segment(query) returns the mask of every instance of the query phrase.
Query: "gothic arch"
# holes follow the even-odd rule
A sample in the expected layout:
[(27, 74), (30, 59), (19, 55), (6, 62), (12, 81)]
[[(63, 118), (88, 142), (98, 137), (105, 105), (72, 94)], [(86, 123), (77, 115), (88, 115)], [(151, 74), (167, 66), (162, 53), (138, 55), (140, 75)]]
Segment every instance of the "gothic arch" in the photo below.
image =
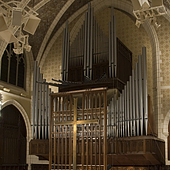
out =
[(42, 57), (44, 51), (47, 43), (49, 40), (51, 34), (53, 30), (57, 24), (58, 22), (65, 12), (71, 5), (75, 0), (71, 0), (67, 2), (60, 11), (57, 15), (52, 23), (49, 28), (44, 38), (39, 50), (37, 57), (38, 64), (40, 64)]

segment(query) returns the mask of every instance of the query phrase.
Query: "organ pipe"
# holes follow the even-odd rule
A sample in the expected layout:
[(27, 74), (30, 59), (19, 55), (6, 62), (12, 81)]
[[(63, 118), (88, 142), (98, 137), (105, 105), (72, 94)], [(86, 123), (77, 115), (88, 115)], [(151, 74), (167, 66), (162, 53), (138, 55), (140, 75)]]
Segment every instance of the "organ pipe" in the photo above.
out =
[(143, 64), (143, 88), (144, 86), (143, 91), (144, 91), (143, 94), (144, 94), (143, 99), (144, 103), (143, 101), (144, 107), (144, 124), (145, 130), (144, 134), (147, 135), (148, 121), (148, 105), (147, 90), (147, 69), (146, 54), (146, 47), (144, 47), (142, 48)]
[[(131, 75), (125, 86), (117, 100), (114, 100), (115, 97), (113, 97), (109, 104), (110, 109), (112, 104), (115, 108), (109, 110), (114, 110), (112, 111), (116, 112), (111, 114), (116, 114), (116, 133), (113, 131), (109, 130), (108, 136), (126, 137), (131, 136), (138, 136), (147, 135), (148, 119), (147, 88), (147, 77), (146, 70), (147, 66), (146, 61), (146, 49), (144, 46), (142, 49), (142, 56), (138, 57), (138, 62), (135, 66), (135, 70), (132, 70), (132, 77)], [(108, 122), (111, 128), (113, 125), (112, 120), (107, 121)], [(108, 117), (109, 119), (113, 119), (114, 118), (109, 115)], [(142, 62), (142, 58), (143, 56), (143, 64)], [(109, 114), (111, 113), (110, 111)]]
[(34, 66), (33, 85), (33, 100), (32, 108), (33, 106), (32, 113), (32, 130), (33, 134), (32, 134), (34, 139), (45, 139), (49, 138), (49, 134), (50, 128), (49, 129), (50, 119), (50, 98), (49, 94), (51, 93), (51, 90), (48, 85), (42, 83), (47, 81), (44, 78), (43, 80), (43, 75), (44, 74), (40, 73), (40, 69), (41, 68), (37, 67), (37, 61), (35, 61)]

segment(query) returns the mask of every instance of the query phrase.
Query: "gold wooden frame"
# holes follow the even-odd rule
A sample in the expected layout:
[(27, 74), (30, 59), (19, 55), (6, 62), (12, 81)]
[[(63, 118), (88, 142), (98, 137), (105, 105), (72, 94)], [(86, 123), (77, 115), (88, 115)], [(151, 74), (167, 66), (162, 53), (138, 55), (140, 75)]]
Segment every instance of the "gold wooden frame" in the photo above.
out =
[[(92, 169), (107, 170), (107, 95), (107, 88), (97, 88), (99, 89), (83, 90), (75, 91), (64, 93), (59, 93), (51, 94), (51, 103), (50, 132), (49, 165), (49, 170), (54, 169), (75, 169), (88, 169), (89, 167)], [(77, 127), (78, 123), (80, 125)]]

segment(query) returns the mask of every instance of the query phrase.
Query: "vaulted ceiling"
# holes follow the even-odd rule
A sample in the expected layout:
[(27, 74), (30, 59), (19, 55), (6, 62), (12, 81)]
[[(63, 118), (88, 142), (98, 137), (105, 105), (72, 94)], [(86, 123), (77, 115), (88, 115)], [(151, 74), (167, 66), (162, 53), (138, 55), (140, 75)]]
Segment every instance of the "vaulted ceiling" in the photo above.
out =
[[(30, 35), (29, 39), (29, 43), (32, 47), (32, 51), (33, 53), (34, 59), (36, 59), (43, 41), (50, 27), (57, 15), (62, 9), (67, 2), (71, 1), (73, 2), (66, 10), (62, 15), (58, 22), (57, 23), (53, 28), (53, 29), (47, 37), (48, 37), (46, 41), (46, 45), (41, 54), (43, 54), (44, 51), (48, 44), (48, 43), (63, 23), (73, 14), (79, 9), (86, 4), (93, 0), (30, 0), (30, 3), (29, 1), (28, 6), (34, 8), (40, 4), (40, 3), (44, 2), (44, 6), (43, 4), (41, 8), (40, 7), (37, 11), (39, 15), (38, 17), (41, 18), (41, 21), (34, 35)], [(165, 2), (168, 6), (169, 5), (168, 0), (165, 0), (164, 4)], [(5, 2), (9, 2), (11, 0), (2, 0)], [(125, 0), (130, 2), (132, 2), (129, 0)], [(17, 0), (20, 1), (22, 0)]]

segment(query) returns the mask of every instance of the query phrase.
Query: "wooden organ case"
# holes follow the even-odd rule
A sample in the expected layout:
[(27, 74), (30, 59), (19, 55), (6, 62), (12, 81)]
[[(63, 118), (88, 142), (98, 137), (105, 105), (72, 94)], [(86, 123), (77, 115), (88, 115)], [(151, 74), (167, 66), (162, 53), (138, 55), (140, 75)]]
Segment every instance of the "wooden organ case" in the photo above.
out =
[(68, 29), (68, 22), (64, 31), (63, 51), (62, 62), (62, 80), (57, 80), (59, 89), (59, 93), (51, 93), (49, 86), (53, 84), (45, 82), (36, 63), (34, 72), (33, 115), (32, 123), (33, 139), (30, 143), (30, 154), (39, 156), (42, 159), (49, 159), (49, 169), (96, 169), (105, 170), (110, 166), (151, 166), (164, 164), (164, 142), (156, 137), (151, 101), (147, 93), (147, 81), (146, 48), (142, 47), (142, 55), (139, 55), (134, 71), (132, 68), (132, 52), (116, 37), (115, 20), (113, 13), (113, 8), (111, 8), (111, 21), (109, 24), (109, 38), (105, 35), (95, 19), (93, 12), (93, 8), (89, 4), (83, 24), (71, 44)]

